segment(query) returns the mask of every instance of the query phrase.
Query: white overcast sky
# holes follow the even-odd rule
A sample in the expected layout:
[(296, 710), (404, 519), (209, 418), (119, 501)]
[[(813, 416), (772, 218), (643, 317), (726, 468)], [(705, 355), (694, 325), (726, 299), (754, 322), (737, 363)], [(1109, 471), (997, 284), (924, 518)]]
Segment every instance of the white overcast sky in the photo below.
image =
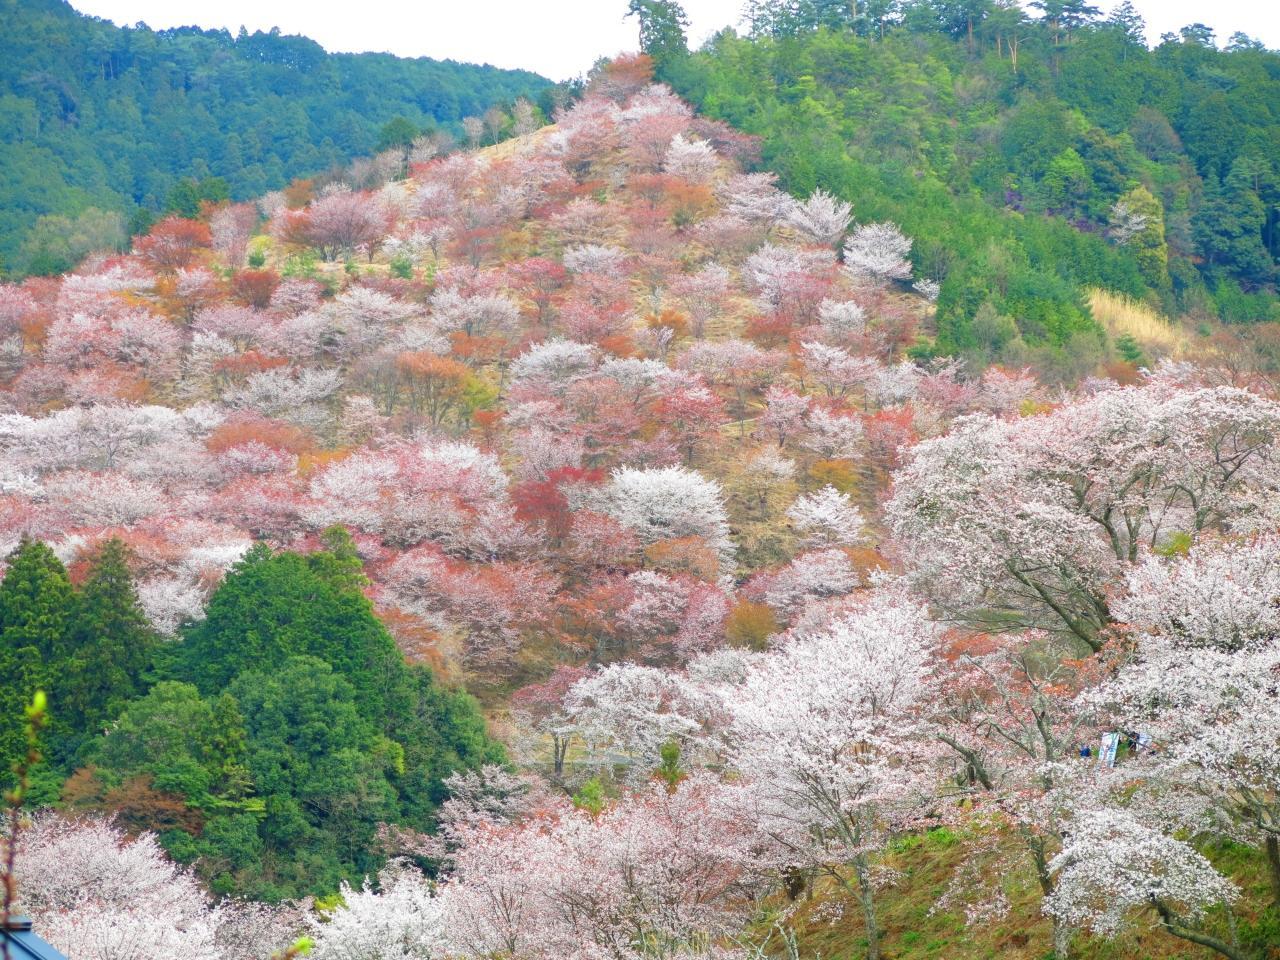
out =
[[(343, 0), (70, 0), (76, 9), (126, 26), (142, 21), (154, 28), (191, 25), (237, 31), (242, 24), (251, 31), (278, 26), (282, 32), (307, 35), (331, 51), (386, 51), (402, 56), (423, 56), (530, 69), (559, 81), (583, 73), (598, 57), (636, 48), (635, 22), (625, 21), (626, 0)], [(1280, 4), (1269, 0), (1133, 0), (1147, 21), (1150, 40), (1194, 21), (1209, 23), (1222, 42), (1235, 31), (1244, 31), (1275, 49), (1280, 48)], [(737, 23), (744, 0), (682, 0), (691, 20), (690, 39), (694, 46), (724, 26)], [(1119, 0), (1097, 0), (1106, 11)]]

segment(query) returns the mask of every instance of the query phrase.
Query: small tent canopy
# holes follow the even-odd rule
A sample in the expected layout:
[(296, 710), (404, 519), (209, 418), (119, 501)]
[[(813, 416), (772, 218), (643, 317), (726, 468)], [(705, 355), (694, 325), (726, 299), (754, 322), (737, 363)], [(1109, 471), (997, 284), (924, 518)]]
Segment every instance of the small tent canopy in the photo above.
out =
[(6, 928), (0, 931), (0, 941), (8, 950), (11, 960), (68, 960), (68, 958), (33, 932), (31, 919), (24, 916), (14, 916), (9, 918)]

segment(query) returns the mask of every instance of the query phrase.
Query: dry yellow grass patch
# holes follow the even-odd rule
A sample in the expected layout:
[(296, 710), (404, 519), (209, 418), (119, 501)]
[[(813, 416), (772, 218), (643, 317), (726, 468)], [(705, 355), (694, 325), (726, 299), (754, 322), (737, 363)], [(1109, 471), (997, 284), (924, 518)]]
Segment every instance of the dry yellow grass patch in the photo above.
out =
[(555, 124), (548, 124), (523, 136), (515, 137), (471, 151), (475, 155), (491, 162), (514, 159), (518, 156), (527, 148), (536, 146), (558, 129)]
[(1089, 294), (1089, 302), (1093, 315), (1113, 339), (1127, 334), (1143, 347), (1156, 354), (1176, 357), (1185, 354), (1190, 344), (1189, 338), (1181, 327), (1144, 303), (1124, 295), (1094, 288)]

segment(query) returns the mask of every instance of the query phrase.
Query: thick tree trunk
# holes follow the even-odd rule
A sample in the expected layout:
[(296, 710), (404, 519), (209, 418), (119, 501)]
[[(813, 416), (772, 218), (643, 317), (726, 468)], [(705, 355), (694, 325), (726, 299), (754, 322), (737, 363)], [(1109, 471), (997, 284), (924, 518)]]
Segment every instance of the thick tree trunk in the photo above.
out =
[[(1044, 838), (1024, 832), (1024, 838), (1035, 870), (1037, 881), (1044, 898), (1051, 896), (1054, 891), (1054, 881), (1048, 866), (1049, 857)], [(1052, 916), (1052, 943), (1055, 960), (1071, 960), (1071, 940), (1072, 930), (1060, 922), (1058, 917)]]
[(1265, 847), (1270, 876), (1274, 904), (1280, 908), (1280, 836), (1270, 833), (1265, 838)]
[(558, 736), (553, 734), (553, 773), (554, 779), (558, 782), (563, 780), (565, 762), (570, 739)]
[(1052, 919), (1052, 930), (1053, 952), (1055, 960), (1071, 960), (1071, 929), (1064, 924), (1055, 915)]
[(855, 873), (858, 883), (858, 898), (863, 910), (867, 941), (867, 960), (880, 960), (881, 955), (880, 944), (880, 934), (875, 910), (873, 893), (866, 859), (860, 856), (855, 862)]

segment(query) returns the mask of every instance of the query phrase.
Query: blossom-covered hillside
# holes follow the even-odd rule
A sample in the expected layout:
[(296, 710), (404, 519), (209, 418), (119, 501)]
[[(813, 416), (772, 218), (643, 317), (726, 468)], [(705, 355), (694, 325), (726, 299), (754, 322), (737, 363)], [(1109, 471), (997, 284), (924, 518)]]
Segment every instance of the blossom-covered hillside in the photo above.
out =
[[(0, 418), (0, 541), (18, 550), (0, 593), (0, 626), (38, 647), (40, 597), (96, 597), (106, 556), (128, 557), (152, 659), (129, 674), (130, 696), (101, 697), (84, 731), (57, 731), (67, 781), (44, 789), (66, 812), (116, 815), (119, 826), (38, 819), (34, 837), (78, 863), (107, 848), (99, 875), (169, 872), (146, 829), (222, 894), (292, 901), (278, 911), (184, 895), (180, 910), (158, 902), (119, 922), (167, 932), (142, 957), (251, 957), (307, 931), (319, 957), (542, 960), (807, 956), (1162, 956), (1193, 943), (1234, 959), (1267, 957), (1280, 903), (1280, 585), (1274, 561), (1280, 517), (1280, 405), (1270, 382), (1225, 354), (1045, 386), (1029, 371), (912, 359), (917, 332), (931, 330), (934, 284), (911, 273), (912, 239), (823, 192), (797, 198), (780, 193), (749, 138), (699, 116), (651, 77), (647, 57), (618, 58), (551, 125), (490, 149), (412, 163), (374, 189), (315, 184), (158, 226), (127, 256), (91, 263), (73, 275), (0, 288), (6, 411)], [(99, 882), (69, 889), (28, 856), (17, 879), (75, 957), (104, 957), (85, 918), (113, 909)], [(462, 697), (434, 683), (435, 673), (480, 695), (492, 744)], [(920, 929), (946, 927), (945, 954), (921, 942)], [(935, 853), (948, 874), (924, 884)], [(71, 677), (83, 642), (72, 629)]]
[(406, 651), (467, 670), (483, 684), (553, 661), (679, 661), (722, 644), (726, 618), (744, 603), (732, 623), (784, 622), (823, 578), (852, 585), (867, 562), (843, 550), (875, 542), (856, 505), (870, 506), (901, 442), (936, 432), (961, 411), (1014, 411), (1035, 388), (1025, 375), (996, 370), (970, 382), (953, 365), (921, 370), (901, 355), (928, 311), (929, 283), (910, 294), (909, 241), (890, 224), (854, 224), (849, 206), (821, 192), (801, 202), (777, 191), (769, 174), (743, 172), (754, 159), (751, 140), (693, 116), (686, 105), (619, 66), (551, 127), (495, 149), (428, 162), (370, 192), (332, 183), (305, 205), (279, 194), (262, 200), (264, 240), (253, 209), (229, 206), (201, 222), (166, 220), (130, 256), (92, 263), (75, 275), (4, 288), (3, 538), (7, 553), (23, 536), (44, 539), (72, 566), (103, 537), (118, 532), (142, 561), (141, 599), (154, 625), (168, 636), (200, 613), (210, 588), (254, 539), (304, 549), (332, 523), (349, 527)]

